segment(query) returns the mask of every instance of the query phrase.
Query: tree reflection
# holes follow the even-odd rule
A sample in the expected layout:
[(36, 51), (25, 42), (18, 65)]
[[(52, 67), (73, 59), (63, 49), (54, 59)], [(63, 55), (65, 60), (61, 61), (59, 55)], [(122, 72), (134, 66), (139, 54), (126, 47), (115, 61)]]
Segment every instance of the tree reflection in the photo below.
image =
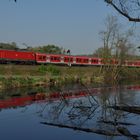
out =
[[(74, 97), (75, 91), (73, 94), (69, 91), (65, 92), (60, 92), (61, 96), (60, 96), (59, 100), (55, 100), (55, 101), (48, 104), (47, 103), (46, 109), (42, 110), (41, 115), (44, 120), (40, 123), (42, 124), (51, 125), (59, 127), (63, 127), (77, 130), (96, 133), (109, 136), (119, 136), (121, 135), (126, 136), (129, 138), (137, 139), (138, 135), (134, 134), (128, 130), (135, 125), (135, 123), (127, 121), (130, 119), (128, 119), (130, 114), (127, 113), (121, 110), (117, 110), (109, 107), (112, 106), (117, 106), (118, 104), (122, 104), (124, 98), (119, 98), (123, 96), (121, 92), (121, 88), (120, 87), (116, 87), (112, 88), (100, 88), (100, 93), (97, 95), (90, 90), (86, 88), (85, 87), (84, 93), (86, 93), (84, 96), (79, 96), (77, 92), (75, 96)], [(81, 92), (79, 89), (79, 94), (81, 95), (80, 92)], [(70, 97), (69, 95), (71, 95), (71, 99)], [(131, 98), (131, 94), (130, 97), (128, 98)]]

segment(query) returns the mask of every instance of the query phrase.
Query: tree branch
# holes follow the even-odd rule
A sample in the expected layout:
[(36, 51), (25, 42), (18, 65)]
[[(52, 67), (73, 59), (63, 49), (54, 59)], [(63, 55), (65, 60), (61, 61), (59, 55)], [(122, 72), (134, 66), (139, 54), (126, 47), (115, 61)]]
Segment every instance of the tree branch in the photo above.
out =
[[(128, 19), (129, 21), (140, 22), (140, 18), (138, 17), (133, 17), (128, 14), (130, 13), (128, 13), (125, 11), (124, 11), (117, 6), (116, 6), (114, 2), (113, 4), (113, 0), (105, 0), (105, 2), (109, 4), (117, 11), (122, 15)], [(139, 4), (139, 3), (138, 2), (138, 4)]]

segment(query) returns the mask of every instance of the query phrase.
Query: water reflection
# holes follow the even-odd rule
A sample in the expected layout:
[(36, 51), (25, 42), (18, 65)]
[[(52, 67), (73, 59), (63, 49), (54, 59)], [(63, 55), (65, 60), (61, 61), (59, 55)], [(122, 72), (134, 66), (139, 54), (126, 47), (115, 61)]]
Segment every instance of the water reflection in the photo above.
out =
[[(135, 86), (111, 87), (103, 87), (97, 88), (87, 87), (84, 85), (72, 85), (68, 87), (55, 88), (57, 89), (52, 88), (50, 89), (46, 88), (40, 89), (29, 89), (22, 91), (10, 92), (4, 92), (0, 94), (0, 110), (1, 108), (0, 116), (0, 120), (2, 115), (7, 116), (4, 114), (6, 109), (10, 118), (12, 113), (13, 116), (15, 110), (19, 111), (20, 108), (20, 113), (32, 116), (33, 119), (37, 117), (36, 121), (40, 124), (39, 128), (42, 129), (38, 132), (42, 133), (41, 130), (53, 126), (53, 128), (62, 128), (66, 128), (72, 130), (77, 130), (83, 132), (88, 132), (92, 133), (93, 138), (100, 139), (102, 134), (102, 139), (138, 139), (140, 132), (140, 115), (139, 117), (140, 111), (140, 104), (139, 100), (140, 94), (140, 85)], [(20, 118), (20, 122), (25, 122), (28, 120)], [(71, 135), (72, 139), (76, 139), (77, 138)], [(32, 125), (32, 121), (28, 121), (28, 123)], [(52, 136), (49, 137), (52, 139)]]

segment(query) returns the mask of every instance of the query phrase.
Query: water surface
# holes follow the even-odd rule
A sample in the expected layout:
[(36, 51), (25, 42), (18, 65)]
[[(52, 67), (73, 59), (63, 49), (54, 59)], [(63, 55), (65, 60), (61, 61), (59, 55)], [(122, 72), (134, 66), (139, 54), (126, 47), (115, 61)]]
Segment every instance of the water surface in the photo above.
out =
[[(110, 107), (114, 106), (140, 107), (140, 87), (139, 85), (111, 87), (87, 87), (83, 85), (72, 85), (68, 86), (59, 88), (55, 88), (25, 89), (21, 89), (4, 91), (0, 93), (0, 139), (3, 140), (43, 140), (54, 140), (58, 139), (77, 140), (77, 139), (84, 140), (94, 140), (92, 139), (101, 140), (118, 140), (139, 139), (140, 133), (140, 117), (139, 113), (133, 113), (128, 111), (118, 110)], [(121, 133), (120, 129), (123, 131)]]

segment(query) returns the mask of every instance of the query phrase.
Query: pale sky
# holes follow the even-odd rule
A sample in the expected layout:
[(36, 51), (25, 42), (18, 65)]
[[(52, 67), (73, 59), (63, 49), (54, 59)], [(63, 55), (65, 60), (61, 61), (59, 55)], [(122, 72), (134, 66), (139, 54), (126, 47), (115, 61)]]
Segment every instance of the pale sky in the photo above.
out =
[[(99, 32), (104, 29), (104, 21), (107, 15), (112, 14), (118, 16), (121, 22), (131, 26), (133, 24), (129, 22), (128, 23), (127, 19), (121, 17), (115, 10), (110, 7), (102, 0), (17, 0), (17, 4), (12, 0), (0, 0), (0, 42), (16, 42), (19, 47), (23, 47), (22, 43), (26, 43), (29, 46), (34, 46), (52, 44), (68, 49), (70, 49), (73, 54), (91, 54), (96, 49), (102, 45), (102, 42), (99, 35)], [(137, 31), (139, 34), (140, 28), (139, 23), (137, 26)], [(140, 45), (140, 42), (138, 38), (137, 40)]]

